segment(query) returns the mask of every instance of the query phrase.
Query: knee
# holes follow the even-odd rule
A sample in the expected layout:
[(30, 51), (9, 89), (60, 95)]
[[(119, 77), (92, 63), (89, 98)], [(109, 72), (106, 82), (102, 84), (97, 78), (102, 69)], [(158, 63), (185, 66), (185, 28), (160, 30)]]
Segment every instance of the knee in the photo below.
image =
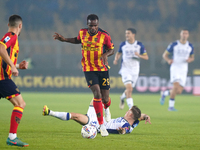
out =
[(21, 101), (20, 101), (17, 103), (15, 103), (15, 106), (18, 106), (24, 109), (26, 105), (25, 101), (23, 100)]
[(94, 90), (93, 92), (94, 98), (99, 98), (97, 99), (102, 98), (101, 92), (97, 90)]
[(174, 87), (174, 92), (175, 90), (176, 94), (181, 94), (182, 93), (182, 89), (178, 87)]
[(132, 93), (133, 89), (132, 87), (129, 87), (126, 89), (127, 93)]
[(21, 102), (17, 105), (20, 105), (18, 106), (24, 109), (26, 105), (25, 101)]
[(24, 101), (21, 105), (22, 108), (25, 108), (26, 104)]
[(180, 88), (177, 92), (177, 94), (181, 94), (182, 92), (182, 90)]
[(102, 101), (103, 103), (107, 103), (109, 100), (109, 96), (102, 95)]
[(173, 92), (174, 90), (177, 95), (179, 91), (178, 87), (173, 87)]

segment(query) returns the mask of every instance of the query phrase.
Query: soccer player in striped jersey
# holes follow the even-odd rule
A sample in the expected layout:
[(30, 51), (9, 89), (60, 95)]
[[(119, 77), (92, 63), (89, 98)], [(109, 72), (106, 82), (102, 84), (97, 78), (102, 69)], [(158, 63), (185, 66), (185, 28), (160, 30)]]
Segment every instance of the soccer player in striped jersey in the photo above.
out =
[(0, 41), (0, 99), (5, 98), (9, 100), (14, 106), (11, 117), (10, 128), (9, 135), (6, 142), (8, 145), (12, 145), (24, 147), (29, 146), (29, 144), (23, 142), (17, 138), (17, 129), (21, 119), (25, 105), (26, 105), (21, 95), (19, 90), (15, 84), (11, 79), (11, 75), (18, 76), (18, 72), (17, 68), (20, 69), (27, 69), (29, 64), (25, 61), (23, 61), (19, 64), (17, 64), (18, 53), (19, 51), (18, 37), (20, 34), (22, 27), (22, 18), (17, 15), (13, 15), (9, 17), (8, 30), (8, 31), (3, 37)]
[[(172, 84), (173, 82), (173, 87), (171, 90), (161, 91), (161, 93), (160, 104), (163, 105), (165, 101), (165, 97), (169, 95), (170, 95), (169, 106), (168, 110), (171, 111), (178, 111), (174, 108), (175, 102), (175, 97), (177, 94), (181, 94), (186, 83), (187, 76), (188, 70), (188, 63), (190, 63), (194, 61), (194, 50), (193, 46), (188, 40), (189, 36), (189, 32), (187, 29), (183, 29), (180, 33), (180, 40), (178, 40), (169, 45), (167, 49), (163, 54), (163, 57), (166, 62), (170, 65), (170, 80)], [(169, 54), (171, 54), (173, 55), (173, 59), (169, 58)]]
[[(141, 113), (140, 109), (136, 106), (132, 106), (132, 108), (128, 110), (124, 116), (125, 117), (119, 117), (111, 120), (107, 122), (104, 117), (104, 124), (108, 132), (112, 134), (127, 134), (132, 132), (135, 127), (137, 127), (140, 121), (145, 120), (145, 125), (148, 121), (151, 124), (149, 116), (145, 114), (141, 114)], [(81, 114), (77, 113), (61, 112), (50, 110), (46, 104), (43, 108), (43, 113), (41, 113), (45, 116), (52, 116), (65, 121), (72, 120), (76, 121), (77, 122), (82, 125), (88, 125), (86, 124), (92, 125), (96, 127), (98, 132), (100, 132), (100, 126), (97, 120), (97, 118), (95, 110), (93, 106), (93, 102), (91, 101), (86, 115)]]
[(114, 45), (112, 42), (110, 35), (104, 30), (98, 27), (99, 23), (99, 19), (97, 15), (93, 14), (92, 14), (87, 17), (87, 24), (88, 28), (82, 29), (79, 32), (78, 36), (74, 38), (65, 38), (61, 35), (57, 33), (56, 32), (54, 36), (53, 34), (54, 39), (56, 39), (63, 42), (67, 42), (75, 44), (79, 44), (80, 43), (82, 44), (81, 48), (82, 52), (82, 62), (81, 60), (82, 67), (88, 86), (91, 90), (92, 91), (94, 96), (93, 103), (99, 123), (101, 127), (100, 126), (101, 135), (103, 136), (107, 136), (109, 135), (103, 123), (103, 109), (102, 102), (103, 102), (105, 113), (106, 120), (109, 121), (111, 118), (109, 107), (111, 103), (111, 99), (109, 97), (109, 91), (110, 87), (109, 80), (109, 74), (108, 72), (109, 68), (107, 60), (107, 57), (113, 55), (114, 53)]
[(121, 56), (122, 54), (121, 70), (120, 68), (119, 74), (121, 74), (123, 83), (124, 83), (126, 89), (120, 97), (120, 106), (119, 104), (120, 109), (123, 109), (124, 107), (124, 100), (126, 99), (127, 104), (129, 108), (129, 109), (134, 105), (132, 95), (133, 88), (135, 87), (139, 75), (140, 67), (140, 58), (143, 59), (148, 60), (148, 56), (145, 48), (143, 44), (135, 39), (136, 34), (136, 30), (133, 28), (128, 28), (125, 32), (126, 41), (125, 41), (121, 43), (118, 51), (115, 56), (115, 58), (113, 62), (114, 65), (117, 65), (117, 62)]

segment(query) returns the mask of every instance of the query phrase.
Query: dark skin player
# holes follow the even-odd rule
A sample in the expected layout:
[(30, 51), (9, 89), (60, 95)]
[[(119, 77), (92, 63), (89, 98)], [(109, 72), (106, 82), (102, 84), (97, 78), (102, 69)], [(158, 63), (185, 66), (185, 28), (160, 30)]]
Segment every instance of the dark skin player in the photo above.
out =
[[(102, 98), (103, 103), (107, 103), (109, 99), (109, 90), (101, 89), (100, 88), (98, 84), (96, 84), (90, 87), (90, 88), (92, 91), (95, 98)], [(95, 35), (98, 31), (99, 25), (98, 27), (99, 23), (97, 19), (95, 20), (89, 20), (87, 21), (88, 31), (90, 35)], [(55, 40), (58, 40), (63, 42), (67, 42), (75, 44), (79, 44), (82, 42), (79, 40), (77, 40), (77, 37), (73, 38), (65, 38), (61, 35), (57, 33), (56, 32), (53, 36)], [(112, 50), (107, 50), (106, 53), (105, 53), (101, 56), (101, 60), (102, 59), (104, 64), (107, 66), (108, 66), (108, 64), (107, 57), (108, 57), (114, 54), (114, 49), (110, 49)]]

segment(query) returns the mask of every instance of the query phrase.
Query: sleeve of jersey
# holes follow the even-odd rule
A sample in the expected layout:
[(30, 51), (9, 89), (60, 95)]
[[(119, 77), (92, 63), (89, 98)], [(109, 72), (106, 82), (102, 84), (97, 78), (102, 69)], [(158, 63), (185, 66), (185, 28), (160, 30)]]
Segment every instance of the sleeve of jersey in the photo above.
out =
[(80, 31), (81, 31), (80, 29), (78, 36), (77, 35), (77, 40), (81, 40), (80, 35)]
[(169, 45), (168, 44), (167, 51), (167, 52), (172, 53), (173, 53), (173, 51), (174, 43), (173, 43)]
[(188, 44), (190, 45), (192, 49), (190, 53), (190, 55), (193, 55), (194, 53), (194, 48), (192, 44)]
[(118, 52), (121, 53), (122, 53), (122, 48), (125, 44), (125, 42), (122, 42), (119, 47), (119, 48)]
[(106, 46), (108, 50), (113, 49), (114, 49), (114, 44), (112, 42), (110, 35), (107, 35), (106, 33)]
[(16, 35), (12, 36), (11, 34), (13, 33), (8, 33), (1, 39), (0, 43), (4, 45), (6, 49), (12, 45), (16, 42), (17, 36)]
[(140, 49), (140, 55), (146, 55), (147, 53), (145, 48), (143, 44), (140, 44), (141, 48)]
[(126, 129), (126, 133), (130, 133), (134, 130), (133, 129), (137, 127), (139, 123), (139, 120), (136, 120), (133, 124), (133, 125), (128, 128), (124, 128)]
[(129, 123), (125, 123), (122, 127), (123, 128), (125, 128), (126, 134), (129, 133), (131, 133), (132, 129), (132, 128)]

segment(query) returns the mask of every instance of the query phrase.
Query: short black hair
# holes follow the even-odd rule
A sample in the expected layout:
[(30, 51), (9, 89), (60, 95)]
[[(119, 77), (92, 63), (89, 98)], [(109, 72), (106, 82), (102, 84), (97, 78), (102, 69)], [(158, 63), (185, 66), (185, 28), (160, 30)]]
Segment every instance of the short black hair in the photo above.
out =
[(141, 110), (136, 106), (132, 106), (131, 110), (133, 114), (134, 117), (133, 118), (134, 120), (138, 120), (141, 116)]
[(87, 16), (87, 23), (88, 21), (89, 20), (98, 20), (99, 22), (99, 20), (98, 16), (94, 14), (91, 14)]
[(132, 34), (136, 34), (136, 29), (132, 28), (130, 28), (126, 29), (132, 32)]
[(17, 27), (20, 20), (21, 22), (22, 20), (22, 18), (18, 15), (11, 15), (9, 18), (9, 26), (12, 27)]

